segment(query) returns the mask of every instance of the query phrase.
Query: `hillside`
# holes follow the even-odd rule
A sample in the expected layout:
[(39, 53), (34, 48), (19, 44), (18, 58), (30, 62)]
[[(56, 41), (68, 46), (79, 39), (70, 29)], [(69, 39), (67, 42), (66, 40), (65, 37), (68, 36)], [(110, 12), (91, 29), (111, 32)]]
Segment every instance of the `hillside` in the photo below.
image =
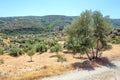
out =
[(64, 26), (71, 23), (71, 22), (75, 17), (64, 16), (56, 15), (51, 15), (47, 16), (33, 16), (17, 17), (1, 17), (0, 20), (0, 32), (7, 34), (12, 33), (39, 33), (49, 31), (58, 30), (62, 30)]
[(111, 23), (115, 26), (120, 26), (120, 19), (111, 19)]
[[(35, 33), (40, 33), (52, 31), (58, 31), (63, 30), (64, 26), (68, 24), (72, 24), (70, 23), (77, 17), (75, 16), (71, 16), (55, 15), (49, 15), (47, 16), (29, 16), (13, 17), (0, 17), (0, 31), (1, 33), (10, 34), (24, 34), (33, 33), (37, 34)], [(120, 26), (120, 19), (111, 19), (111, 24), (113, 24), (115, 26)]]

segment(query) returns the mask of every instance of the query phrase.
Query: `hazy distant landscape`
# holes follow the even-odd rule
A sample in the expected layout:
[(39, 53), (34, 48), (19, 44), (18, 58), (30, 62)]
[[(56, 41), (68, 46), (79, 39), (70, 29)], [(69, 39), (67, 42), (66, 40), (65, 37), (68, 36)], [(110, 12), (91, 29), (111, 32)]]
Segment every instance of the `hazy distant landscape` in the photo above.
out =
[[(66, 25), (71, 24), (72, 21), (78, 17), (76, 16), (71, 16), (55, 15), (50, 15), (46, 16), (30, 16), (14, 17), (0, 17), (0, 32), (7, 34), (15, 35), (16, 34), (37, 34), (47, 32), (62, 31)], [(111, 21), (110, 21), (113, 26), (115, 27), (119, 27), (120, 25), (120, 19), (111, 19)]]

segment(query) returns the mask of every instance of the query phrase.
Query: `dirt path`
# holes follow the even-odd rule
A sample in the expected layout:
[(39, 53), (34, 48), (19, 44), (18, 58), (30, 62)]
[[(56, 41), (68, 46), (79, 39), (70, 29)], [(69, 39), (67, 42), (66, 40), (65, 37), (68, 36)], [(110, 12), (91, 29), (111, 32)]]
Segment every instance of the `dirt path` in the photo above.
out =
[(75, 70), (68, 72), (68, 73), (57, 76), (47, 78), (39, 79), (40, 80), (120, 80), (120, 61), (114, 61), (111, 63), (115, 66), (110, 65), (106, 66), (102, 66), (98, 68), (93, 69), (95, 70), (88, 69), (82, 70), (83, 69), (79, 70)]

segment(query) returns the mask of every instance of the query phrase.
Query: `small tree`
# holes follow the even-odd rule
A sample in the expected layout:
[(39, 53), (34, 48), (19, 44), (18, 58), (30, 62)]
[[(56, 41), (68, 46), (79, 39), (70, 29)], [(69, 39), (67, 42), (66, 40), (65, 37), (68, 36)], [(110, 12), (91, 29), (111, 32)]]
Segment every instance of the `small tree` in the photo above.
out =
[(70, 46), (72, 47), (70, 47), (73, 52), (74, 53), (87, 54), (87, 55), (90, 60), (90, 57), (88, 53), (90, 52), (91, 45), (94, 44), (90, 41), (92, 40), (91, 37), (92, 36), (91, 31), (92, 31), (90, 27), (91, 27), (92, 20), (91, 17), (91, 11), (87, 11), (87, 10), (81, 14), (79, 18), (78, 16), (78, 19), (74, 21), (71, 25), (66, 28), (65, 29), (65, 33), (67, 33), (69, 38), (67, 39), (71, 39), (70, 42), (71, 40)]
[(30, 62), (33, 62), (32, 57), (35, 53), (35, 49), (34, 48), (30, 50), (29, 49), (28, 53), (27, 53), (30, 58)]

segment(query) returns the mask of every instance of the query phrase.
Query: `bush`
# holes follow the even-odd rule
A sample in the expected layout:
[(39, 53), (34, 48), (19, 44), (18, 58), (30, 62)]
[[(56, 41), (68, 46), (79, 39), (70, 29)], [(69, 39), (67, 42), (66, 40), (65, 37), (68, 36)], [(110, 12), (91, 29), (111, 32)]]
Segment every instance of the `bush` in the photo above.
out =
[(57, 43), (57, 44), (51, 47), (50, 50), (52, 52), (59, 52), (61, 49), (62, 48), (60, 44)]
[(14, 56), (15, 57), (23, 54), (23, 53), (22, 49), (17, 46), (13, 45), (15, 46), (11, 46), (9, 50), (9, 54), (10, 56)]
[(56, 52), (56, 48), (54, 46), (50, 48), (50, 52)]
[(3, 50), (4, 49), (0, 48), (0, 55), (3, 55)]
[(30, 50), (28, 48), (24, 48), (23, 51), (24, 52), (26, 53)]
[(26, 53), (30, 50), (36, 47), (33, 45), (29, 44), (25, 43), (27, 44), (23, 44), (21, 47), (23, 48), (23, 52), (27, 52)]
[(120, 37), (118, 36), (117, 35), (114, 39), (113, 37), (111, 42), (114, 44), (120, 44)]
[(4, 34), (0, 36), (4, 39), (7, 39), (8, 37), (8, 36)]
[(2, 59), (0, 59), (0, 64), (4, 64), (4, 60)]
[(49, 47), (52, 47), (56, 45), (57, 43), (57, 41), (55, 40), (49, 40), (48, 43)]
[(67, 59), (62, 56), (63, 55), (58, 54), (55, 56), (59, 59), (56, 61), (61, 62), (67, 61)]
[(40, 54), (46, 52), (47, 51), (47, 47), (45, 43), (42, 42), (42, 43), (37, 44), (36, 47), (36, 52), (40, 52)]
[(4, 43), (1, 39), (0, 41), (0, 45), (4, 46)]
[(35, 38), (35, 41), (38, 42), (45, 42), (45, 39), (43, 38)]

